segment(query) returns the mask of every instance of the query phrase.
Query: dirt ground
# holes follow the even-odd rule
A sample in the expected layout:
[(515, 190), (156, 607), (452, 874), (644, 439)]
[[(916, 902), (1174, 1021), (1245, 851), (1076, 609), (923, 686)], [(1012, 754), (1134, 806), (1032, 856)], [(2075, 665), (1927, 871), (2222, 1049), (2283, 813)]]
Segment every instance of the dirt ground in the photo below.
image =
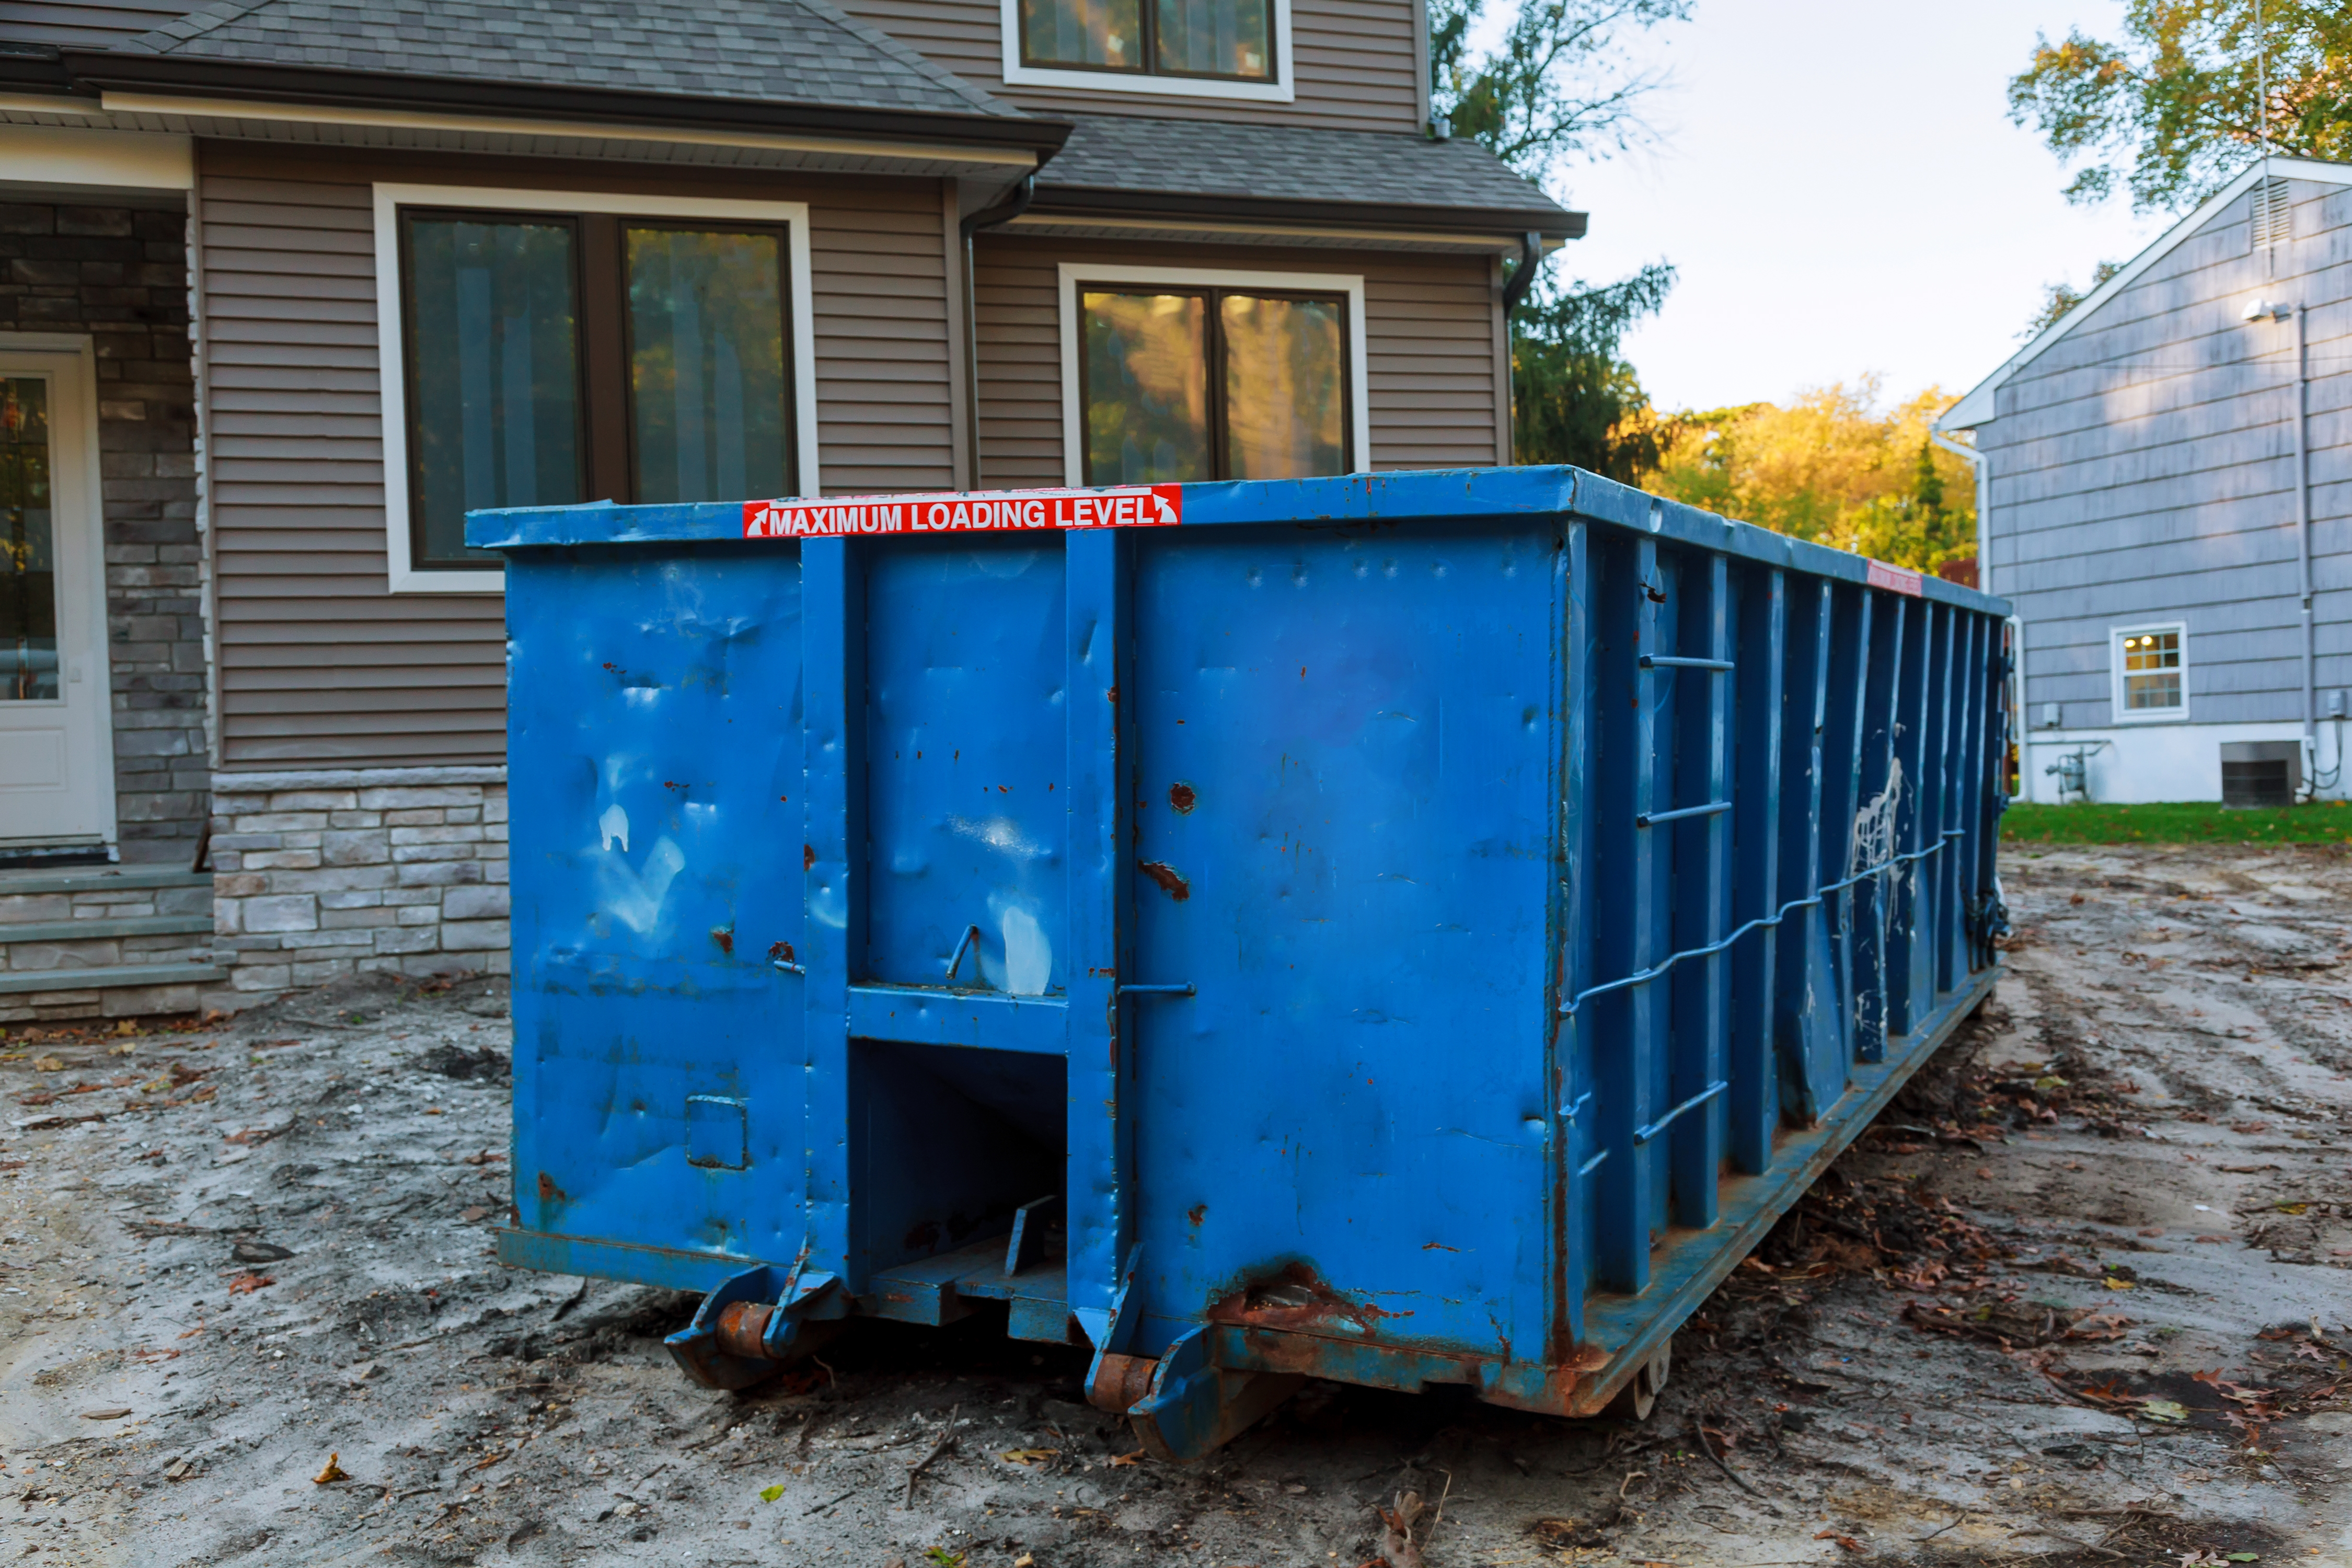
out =
[[(1644, 1425), (1551, 1423), (1435, 1394), (1412, 1398), (1318, 1384), (1207, 1465), (1182, 1471), (1132, 1458), (1135, 1442), (1079, 1401), (1083, 1356), (1011, 1342), (983, 1318), (941, 1331), (864, 1328), (829, 1348), (824, 1365), (742, 1397), (695, 1390), (669, 1365), (658, 1336), (685, 1321), (688, 1298), (499, 1268), (486, 1230), (506, 1210), (506, 1005), (496, 984), (379, 982), (298, 997), (211, 1029), (5, 1041), (0, 1164), (0, 1559), (140, 1563), (848, 1563), (922, 1568), (1426, 1564), (2165, 1563), (2352, 1563), (2352, 866), (2327, 850), (2029, 850), (2003, 868), (2019, 931), (1998, 996), (1678, 1337), (1673, 1384)], [(1374, 1512), (1410, 1490), (1430, 1504), (1403, 1542)]]

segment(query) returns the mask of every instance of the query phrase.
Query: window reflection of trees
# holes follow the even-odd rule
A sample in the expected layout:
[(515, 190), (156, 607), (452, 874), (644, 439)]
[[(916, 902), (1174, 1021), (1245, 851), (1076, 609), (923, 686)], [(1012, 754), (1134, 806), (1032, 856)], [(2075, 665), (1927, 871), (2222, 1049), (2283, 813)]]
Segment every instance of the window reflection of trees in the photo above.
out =
[(776, 235), (631, 227), (625, 240), (630, 347), (630, 388), (638, 500), (650, 502), (697, 501), (788, 493), (781, 242)]
[(1125, 292), (1081, 290), (1084, 342), (1081, 387), (1087, 482), (1097, 484), (1311, 477), (1349, 470), (1345, 305), (1339, 299), (1203, 290), (1194, 293), (1166, 290)]
[(1088, 293), (1084, 297), (1087, 400), (1086, 411), (1089, 481), (1097, 483), (1181, 482), (1213, 478), (1209, 444), (1206, 302), (1201, 295)]
[(1224, 343), (1227, 476), (1234, 479), (1298, 478), (1346, 471), (1342, 396), (1341, 308), (1336, 301), (1225, 295), (1220, 301)]

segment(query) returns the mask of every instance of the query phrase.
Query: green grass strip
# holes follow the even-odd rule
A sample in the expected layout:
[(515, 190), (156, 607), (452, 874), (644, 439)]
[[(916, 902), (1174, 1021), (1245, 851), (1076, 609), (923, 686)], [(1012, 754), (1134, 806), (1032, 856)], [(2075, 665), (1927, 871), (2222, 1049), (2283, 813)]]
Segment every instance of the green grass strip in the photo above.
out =
[(2034, 844), (2222, 843), (2240, 844), (2326, 843), (2352, 844), (2352, 812), (2341, 800), (2282, 809), (2226, 810), (2213, 803), (2157, 803), (2135, 805), (2076, 804), (2059, 805), (2014, 803), (2001, 819), (2001, 838), (2006, 843)]

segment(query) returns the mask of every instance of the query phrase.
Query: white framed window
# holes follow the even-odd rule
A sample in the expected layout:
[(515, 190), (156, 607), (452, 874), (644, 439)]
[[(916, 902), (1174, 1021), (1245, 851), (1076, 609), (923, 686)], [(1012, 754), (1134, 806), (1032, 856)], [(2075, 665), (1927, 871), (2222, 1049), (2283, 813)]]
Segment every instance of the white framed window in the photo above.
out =
[(2185, 623), (2173, 622), (2115, 628), (2110, 631), (2114, 721), (2121, 722), (2180, 720), (2188, 715), (2189, 640)]
[(1290, 0), (1002, 0), (1003, 77), (1007, 85), (1269, 102), (1294, 101)]
[(1066, 483), (1085, 485), (1250, 478), (1299, 478), (1369, 470), (1370, 467), (1363, 276), (1207, 268), (1061, 263), (1057, 273)]
[(588, 501), (740, 500), (818, 493), (819, 471), (807, 204), (384, 183), (373, 187), (389, 587), (394, 594), (500, 592), (502, 567), (463, 548), (465, 509)]

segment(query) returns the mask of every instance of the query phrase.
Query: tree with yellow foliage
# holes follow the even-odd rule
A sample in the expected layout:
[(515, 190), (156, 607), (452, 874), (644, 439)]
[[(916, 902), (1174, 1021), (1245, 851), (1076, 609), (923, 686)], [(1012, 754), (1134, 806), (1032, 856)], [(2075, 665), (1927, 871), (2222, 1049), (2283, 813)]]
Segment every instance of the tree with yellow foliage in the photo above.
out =
[(1654, 491), (1725, 516), (1925, 572), (1975, 554), (1974, 479), (1965, 460), (1936, 447), (1929, 439), (1929, 422), (1953, 400), (1935, 387), (1882, 414), (1880, 378), (1871, 375), (1801, 393), (1785, 405), (1765, 403), (1666, 416), (1658, 467), (1641, 482)]

